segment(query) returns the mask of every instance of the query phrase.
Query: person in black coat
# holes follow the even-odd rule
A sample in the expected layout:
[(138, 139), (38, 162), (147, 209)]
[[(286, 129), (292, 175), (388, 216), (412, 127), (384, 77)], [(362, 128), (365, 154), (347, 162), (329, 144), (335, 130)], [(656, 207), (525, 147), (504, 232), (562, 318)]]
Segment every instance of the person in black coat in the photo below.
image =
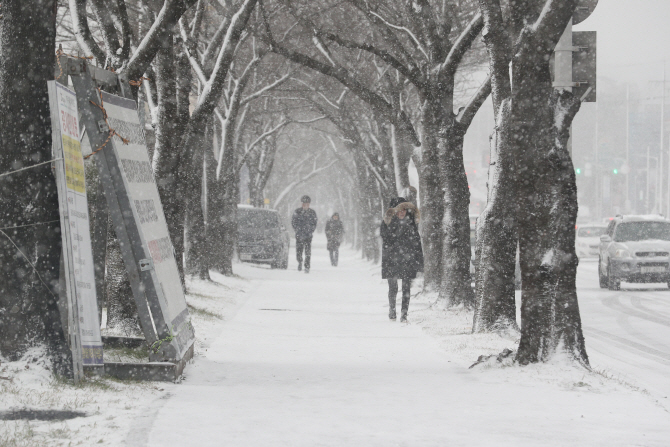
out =
[(305, 268), (305, 273), (309, 273), (311, 257), (311, 245), (313, 234), (317, 225), (317, 216), (314, 210), (310, 208), (311, 198), (305, 194), (301, 199), (302, 207), (295, 210), (292, 216), (292, 225), (295, 232), (296, 240), (296, 253), (298, 264), (298, 271), (302, 270), (303, 254), (304, 249), (305, 260), (304, 264)]
[(343, 238), (344, 229), (338, 213), (334, 213), (331, 218), (326, 224), (325, 231), (327, 239), (327, 248), (330, 254), (331, 265), (338, 266), (339, 248)]
[(407, 201), (402, 197), (398, 197), (392, 200), (381, 225), (380, 232), (383, 241), (382, 250), (382, 278), (387, 279), (389, 286), (389, 320), (396, 320), (396, 298), (398, 291), (398, 280), (402, 279), (402, 291), (401, 322), (406, 322), (410, 296), (411, 279), (416, 278), (417, 273), (423, 271), (424, 263), (421, 240), (418, 229), (419, 211), (415, 205)]

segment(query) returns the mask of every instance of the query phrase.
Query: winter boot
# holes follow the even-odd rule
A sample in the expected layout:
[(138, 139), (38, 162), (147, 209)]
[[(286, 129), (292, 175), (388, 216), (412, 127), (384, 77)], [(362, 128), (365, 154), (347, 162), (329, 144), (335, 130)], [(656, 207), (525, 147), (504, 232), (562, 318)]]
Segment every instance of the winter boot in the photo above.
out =
[(299, 262), (298, 267), (298, 271), (301, 271), (302, 269), (302, 262)]
[(389, 320), (394, 321), (396, 321), (397, 316), (396, 315), (396, 311), (395, 307), (391, 307), (389, 311)]
[(409, 292), (407, 292), (403, 291), (401, 310), (401, 317), (400, 322), (402, 322), (406, 323), (407, 321), (407, 316), (410, 298), (410, 296)]
[(389, 290), (388, 298), (389, 302), (389, 318), (391, 321), (395, 321), (397, 317), (396, 316), (396, 298), (397, 290)]
[(304, 270), (307, 275), (310, 271), (309, 267), (305, 267), (305, 270)]

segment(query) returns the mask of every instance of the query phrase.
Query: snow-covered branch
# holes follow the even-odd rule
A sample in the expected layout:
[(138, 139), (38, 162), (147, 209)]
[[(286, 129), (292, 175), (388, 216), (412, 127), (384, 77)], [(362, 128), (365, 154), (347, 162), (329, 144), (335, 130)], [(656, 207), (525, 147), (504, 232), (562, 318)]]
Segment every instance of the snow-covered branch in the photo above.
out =
[(315, 165), (312, 170), (312, 171), (307, 174), (301, 178), (292, 182), (279, 194), (275, 200), (274, 204), (274, 208), (277, 209), (279, 205), (293, 189), (302, 184), (329, 168), (339, 160), (333, 159), (327, 164), (321, 167), (316, 168), (316, 158), (315, 160)]

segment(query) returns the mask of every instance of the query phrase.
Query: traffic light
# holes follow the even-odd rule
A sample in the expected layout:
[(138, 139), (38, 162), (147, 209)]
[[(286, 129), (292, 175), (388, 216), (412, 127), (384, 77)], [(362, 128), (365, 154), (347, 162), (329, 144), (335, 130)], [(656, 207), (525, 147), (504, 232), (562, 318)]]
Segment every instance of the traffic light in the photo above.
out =
[(618, 169), (614, 168), (612, 172), (614, 173), (612, 174), (616, 174), (614, 175), (618, 174)]
[(581, 168), (575, 168), (575, 172), (577, 175), (581, 174), (582, 170), (581, 172)]

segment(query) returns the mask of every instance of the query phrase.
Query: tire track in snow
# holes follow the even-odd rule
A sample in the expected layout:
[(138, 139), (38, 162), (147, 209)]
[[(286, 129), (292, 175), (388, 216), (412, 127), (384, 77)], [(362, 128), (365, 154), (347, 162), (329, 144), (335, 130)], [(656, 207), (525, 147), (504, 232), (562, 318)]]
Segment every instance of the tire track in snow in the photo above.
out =
[(640, 330), (631, 324), (630, 319), (631, 317), (625, 314), (620, 314), (616, 319), (616, 320), (620, 327), (626, 334), (629, 339), (637, 340), (639, 342), (654, 349), (656, 349), (662, 352), (670, 352), (670, 345), (667, 344), (667, 340), (660, 338), (650, 338), (647, 333)]
[[(660, 311), (651, 309), (643, 304), (642, 303), (643, 298), (636, 296), (630, 297), (632, 306), (644, 312), (648, 313), (652, 315), (658, 315), (666, 318), (670, 318), (670, 314)], [(644, 298), (645, 300), (649, 300), (649, 298)]]
[(602, 340), (611, 342), (613, 341), (620, 345), (623, 349), (646, 358), (657, 362), (661, 364), (670, 366), (670, 353), (664, 352), (647, 346), (607, 332), (591, 328), (585, 328), (584, 331), (590, 336)]
[(614, 296), (603, 298), (601, 301), (604, 305), (612, 309), (617, 310), (630, 316), (639, 318), (669, 327), (670, 327), (670, 319), (661, 317), (654, 314), (647, 314), (634, 309), (629, 308), (623, 305), (619, 299), (623, 295), (619, 294)]

